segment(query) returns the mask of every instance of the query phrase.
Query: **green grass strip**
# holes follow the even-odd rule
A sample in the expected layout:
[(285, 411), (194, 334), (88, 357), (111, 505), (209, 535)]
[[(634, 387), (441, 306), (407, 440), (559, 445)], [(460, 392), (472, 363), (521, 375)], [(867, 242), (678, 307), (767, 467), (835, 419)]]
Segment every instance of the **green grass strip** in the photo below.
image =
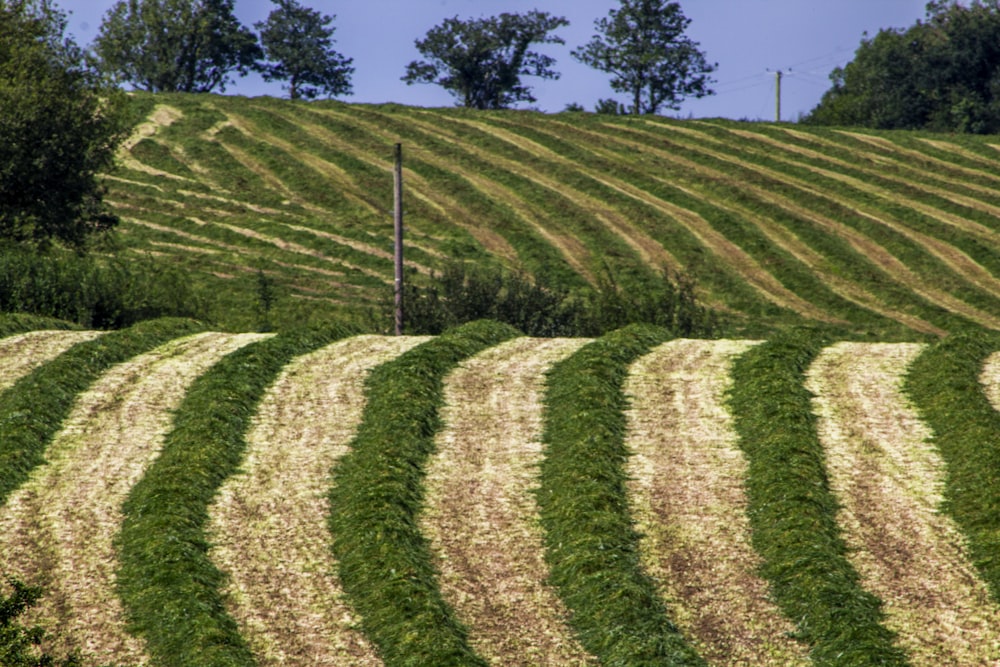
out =
[(441, 596), (428, 546), (419, 529), (418, 516), (424, 501), (424, 464), (434, 449), (434, 436), (440, 426), (438, 411), (443, 399), (443, 377), (462, 360), (520, 334), (510, 326), (481, 320), (452, 330), (376, 368), (367, 380), (367, 405), (351, 451), (336, 467), (330, 496), (332, 511), (329, 523), (333, 536), (333, 552), (339, 564), (342, 583), (349, 600), (360, 616), (363, 629), (378, 647), (386, 665), (428, 666), (487, 665), (468, 645), (466, 631)]
[(104, 372), (112, 366), (152, 349), (172, 339), (202, 330), (202, 326), (190, 320), (163, 319), (144, 322), (127, 329), (108, 333), (93, 340), (78, 343), (51, 361), (42, 365), (0, 394), (0, 505), (4, 504), (12, 492), (27, 480), (32, 470), (43, 463), (45, 451), (71, 409), (78, 395), (85, 390)]
[(622, 389), (631, 363), (670, 337), (666, 330), (643, 325), (633, 325), (609, 334), (584, 347), (552, 368), (548, 375), (544, 435), (546, 454), (541, 470), (541, 484), (537, 494), (543, 526), (546, 532), (546, 559), (550, 568), (550, 577), (571, 613), (571, 622), (583, 646), (606, 666), (663, 665), (701, 665), (706, 664), (671, 622), (653, 581), (641, 569), (637, 535), (627, 502), (625, 464), (628, 454), (625, 444), (627, 400)]
[(730, 401), (740, 445), (748, 459), (747, 490), (753, 545), (763, 559), (761, 573), (770, 583), (772, 595), (787, 617), (798, 625), (798, 636), (810, 647), (810, 655), (815, 665), (907, 665), (903, 652), (893, 644), (894, 636), (882, 623), (881, 601), (860, 587), (859, 576), (846, 557), (846, 548), (835, 519), (838, 505), (830, 489), (825, 469), (825, 455), (818, 436), (809, 393), (803, 385), (807, 368), (828, 341), (814, 332), (792, 331), (748, 351), (735, 361)]
[(42, 316), (19, 313), (2, 313), (0, 317), (0, 337), (41, 330), (81, 330), (80, 326), (74, 323), (63, 320)]
[(227, 614), (220, 591), (223, 577), (206, 555), (209, 547), (204, 528), (208, 518), (208, 507), (221, 483), (240, 465), (245, 447), (245, 436), (262, 396), (290, 360), (353, 333), (339, 326), (322, 329), (305, 329), (256, 342), (227, 355), (193, 383), (178, 410), (160, 456), (133, 489), (123, 507), (125, 518), (116, 544), (119, 554), (118, 589), (128, 616), (130, 630), (145, 639), (152, 664), (184, 667), (253, 665), (254, 660), (233, 619)]
[(925, 351), (912, 364), (903, 387), (934, 434), (932, 440), (945, 462), (947, 470), (944, 510), (952, 516), (967, 539), (967, 548), (977, 569), (987, 584), (994, 600), (1000, 601), (1000, 496), (997, 485), (1000, 474), (1000, 413), (990, 403), (979, 380), (986, 358), (1000, 349), (1000, 336), (995, 332), (963, 332), (947, 337)]

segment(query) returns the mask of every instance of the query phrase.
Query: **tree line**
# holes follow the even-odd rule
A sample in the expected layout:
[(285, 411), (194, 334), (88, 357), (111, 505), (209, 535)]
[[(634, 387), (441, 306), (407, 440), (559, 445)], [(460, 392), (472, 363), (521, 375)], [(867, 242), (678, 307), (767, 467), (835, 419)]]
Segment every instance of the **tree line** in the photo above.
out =
[[(324, 15), (293, 0), (271, 0), (276, 7), (265, 20), (254, 24), (260, 38), (236, 19), (232, 0), (120, 0), (107, 12), (93, 46), (99, 68), (120, 82), (152, 92), (222, 92), (235, 76), (258, 70), (267, 81), (283, 81), (291, 99), (350, 94), (353, 60), (334, 49), (334, 16)], [(402, 78), (407, 84), (437, 84), (454, 96), (460, 105), (480, 109), (504, 109), (518, 102), (535, 102), (525, 78), (558, 79), (554, 58), (535, 49), (535, 45), (565, 43), (555, 32), (569, 24), (566, 18), (536, 10), (475, 19), (447, 18), (414, 43), (423, 58), (409, 63)], [(589, 43), (571, 52), (574, 58), (612, 76), (611, 87), (630, 96), (629, 113), (655, 113), (663, 108), (676, 109), (685, 97), (711, 95), (709, 76), (716, 68), (684, 33), (689, 23), (678, 2), (663, 0), (619, 0), (619, 6), (595, 23), (598, 32)]]

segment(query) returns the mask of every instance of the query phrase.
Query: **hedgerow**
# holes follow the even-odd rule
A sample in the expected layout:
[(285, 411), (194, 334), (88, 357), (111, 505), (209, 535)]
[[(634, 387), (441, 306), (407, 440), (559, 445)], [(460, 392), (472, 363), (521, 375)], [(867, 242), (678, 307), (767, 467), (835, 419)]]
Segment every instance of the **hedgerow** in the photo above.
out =
[(541, 483), (537, 493), (551, 579), (571, 613), (571, 622), (583, 646), (606, 666), (663, 665), (705, 665), (671, 622), (653, 582), (641, 569), (637, 536), (626, 496), (625, 398), (623, 387), (630, 363), (670, 337), (666, 330), (649, 326), (634, 325), (612, 333), (584, 347), (552, 368), (548, 375), (544, 435), (546, 454), (541, 470)]
[(144, 638), (153, 664), (190, 667), (255, 664), (234, 620), (227, 614), (220, 592), (224, 577), (209, 559), (205, 530), (209, 505), (221, 483), (238, 468), (245, 448), (245, 436), (261, 397), (290, 360), (352, 333), (340, 325), (322, 329), (304, 329), (253, 343), (226, 356), (192, 384), (176, 414), (173, 428), (167, 436), (160, 456), (133, 489), (123, 507), (125, 517), (116, 545), (120, 555), (117, 586), (129, 620), (130, 630)]
[(332, 550), (339, 564), (340, 577), (348, 599), (361, 618), (362, 628), (376, 645), (387, 665), (437, 666), (486, 664), (468, 645), (466, 632), (440, 594), (428, 545), (419, 528), (418, 516), (424, 501), (423, 483), (425, 462), (434, 449), (434, 437), (440, 426), (438, 411), (443, 399), (443, 376), (464, 359), (520, 334), (513, 327), (493, 322), (479, 321), (451, 330), (374, 369), (366, 383), (367, 405), (350, 453), (343, 458), (333, 472), (334, 483), (329, 495), (332, 512), (328, 523), (333, 535)]
[(12, 492), (26, 480), (33, 469), (44, 462), (44, 452), (71, 409), (78, 394), (84, 391), (108, 368), (154, 348), (172, 339), (203, 330), (201, 325), (189, 320), (167, 319), (148, 321), (123, 330), (108, 333), (93, 340), (78, 343), (55, 359), (41, 366), (0, 394), (0, 506)]
[(970, 556), (987, 585), (994, 600), (1000, 601), (1000, 496), (997, 492), (997, 481), (1000, 477), (1000, 413), (989, 401), (980, 382), (980, 375), (987, 357), (1000, 349), (1000, 336), (996, 332), (974, 331), (949, 336), (926, 350), (910, 367), (903, 388), (933, 432), (932, 442), (943, 458), (947, 469), (944, 510), (952, 516), (966, 537)]
[(884, 625), (880, 600), (861, 588), (858, 574), (848, 560), (846, 547), (836, 522), (837, 503), (831, 491), (825, 469), (825, 456), (819, 439), (808, 390), (804, 387), (805, 371), (827, 342), (823, 335), (795, 329), (754, 348), (735, 361), (730, 401), (739, 443), (748, 460), (747, 491), (753, 545), (762, 558), (761, 575), (770, 582), (773, 597), (786, 616), (798, 625), (798, 637), (810, 647), (810, 655), (815, 665), (907, 665), (903, 652), (893, 644), (894, 635)]

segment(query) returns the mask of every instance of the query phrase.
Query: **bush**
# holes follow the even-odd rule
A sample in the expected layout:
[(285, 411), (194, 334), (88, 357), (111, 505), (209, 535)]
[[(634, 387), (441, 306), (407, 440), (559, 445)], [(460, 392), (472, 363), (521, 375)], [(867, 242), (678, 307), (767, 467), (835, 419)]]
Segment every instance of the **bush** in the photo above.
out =
[(77, 657), (72, 655), (57, 661), (54, 657), (43, 652), (40, 646), (46, 635), (41, 627), (24, 627), (18, 620), (21, 615), (38, 601), (43, 591), (37, 587), (31, 587), (14, 578), (7, 578), (7, 583), (11, 592), (9, 596), (0, 595), (0, 665), (7, 667), (37, 667), (44, 666), (77, 667), (80, 663)]
[(0, 312), (19, 312), (67, 320), (88, 328), (105, 329), (123, 328), (144, 320), (169, 316), (199, 318), (204, 309), (200, 297), (192, 291), (189, 280), (179, 271), (157, 263), (151, 259), (128, 260), (81, 255), (53, 249), (43, 252), (10, 245), (0, 247)]
[(472, 268), (460, 263), (451, 263), (439, 274), (433, 274), (427, 286), (406, 284), (404, 288), (404, 325), (408, 333), (437, 335), (449, 328), (480, 319), (490, 319), (511, 325), (531, 336), (551, 337), (564, 336), (600, 336), (631, 324), (648, 324), (664, 328), (676, 336), (713, 336), (721, 326), (716, 314), (698, 303), (694, 281), (686, 274), (663, 274), (659, 280), (638, 285), (620, 286), (608, 272), (602, 277), (595, 288), (577, 294), (547, 285), (543, 280), (495, 269)]

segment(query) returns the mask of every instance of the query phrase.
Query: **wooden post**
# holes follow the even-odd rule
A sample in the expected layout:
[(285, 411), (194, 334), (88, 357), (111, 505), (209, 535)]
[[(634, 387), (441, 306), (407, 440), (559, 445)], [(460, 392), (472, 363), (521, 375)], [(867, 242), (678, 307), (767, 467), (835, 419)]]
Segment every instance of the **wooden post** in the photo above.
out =
[(783, 73), (780, 69), (776, 73), (776, 102), (775, 123), (781, 123), (781, 86)]
[(394, 221), (395, 243), (395, 283), (394, 287), (395, 305), (395, 335), (402, 335), (403, 327), (403, 221), (402, 198), (402, 145), (398, 142), (395, 146), (394, 186)]

